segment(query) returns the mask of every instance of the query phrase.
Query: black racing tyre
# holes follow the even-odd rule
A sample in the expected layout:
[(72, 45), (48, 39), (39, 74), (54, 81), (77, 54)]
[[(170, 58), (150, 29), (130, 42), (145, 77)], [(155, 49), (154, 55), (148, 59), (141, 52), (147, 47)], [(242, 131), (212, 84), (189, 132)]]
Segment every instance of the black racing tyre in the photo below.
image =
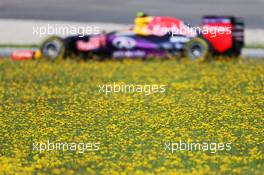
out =
[(65, 53), (65, 46), (63, 41), (60, 37), (56, 36), (51, 36), (47, 38), (46, 38), (41, 45), (40, 49), (42, 56), (43, 57), (48, 60), (50, 61), (54, 61), (63, 58)]
[(184, 49), (184, 57), (185, 57), (192, 60), (201, 60), (203, 61), (208, 59), (209, 57), (210, 52), (209, 45), (207, 41), (199, 37), (194, 37), (196, 38), (193, 38), (185, 44)]

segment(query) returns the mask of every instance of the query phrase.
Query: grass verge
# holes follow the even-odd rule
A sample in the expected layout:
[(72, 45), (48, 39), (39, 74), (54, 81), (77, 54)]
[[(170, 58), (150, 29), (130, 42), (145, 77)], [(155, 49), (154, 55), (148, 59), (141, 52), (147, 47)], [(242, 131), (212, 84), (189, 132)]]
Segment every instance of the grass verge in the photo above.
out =
[[(56, 63), (41, 61), (15, 62), (0, 59), (0, 76), (1, 80), (0, 89), (0, 156), (1, 174), (149, 174), (261, 174), (263, 170), (263, 127), (264, 91), (263, 87), (264, 77), (264, 61), (242, 60), (238, 62), (232, 62), (221, 61), (208, 63), (164, 61), (135, 61), (131, 60), (98, 62), (94, 61), (83, 62), (67, 61)], [(32, 150), (32, 143), (43, 143), (47, 140), (61, 142), (100, 142), (100, 151), (80, 153), (73, 151), (45, 151), (41, 153)], [(99, 92), (98, 85), (114, 83), (112, 82), (130, 84), (166, 84), (166, 92), (147, 95), (143, 93), (114, 93), (107, 95)], [(218, 151), (214, 153), (207, 151), (176, 151), (172, 153), (164, 149), (164, 143), (177, 141), (194, 142), (231, 143), (232, 149), (228, 151)]]

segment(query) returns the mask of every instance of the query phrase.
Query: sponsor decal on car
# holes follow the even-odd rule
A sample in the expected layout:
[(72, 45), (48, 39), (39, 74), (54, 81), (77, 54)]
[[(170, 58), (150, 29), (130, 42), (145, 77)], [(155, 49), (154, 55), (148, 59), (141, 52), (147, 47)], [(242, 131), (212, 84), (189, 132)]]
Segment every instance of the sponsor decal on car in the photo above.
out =
[(121, 36), (123, 37), (117, 37), (113, 40), (112, 44), (116, 47), (120, 49), (131, 49), (135, 47), (136, 45), (136, 41), (132, 38)]
[(16, 50), (18, 51), (14, 51), (11, 55), (12, 60), (21, 61), (25, 60), (29, 60), (33, 59), (34, 55), (34, 51), (28, 50)]
[(76, 42), (77, 48), (80, 51), (88, 51), (98, 49), (105, 45), (106, 45), (106, 37), (104, 36), (94, 36), (90, 38), (89, 41), (79, 40)]

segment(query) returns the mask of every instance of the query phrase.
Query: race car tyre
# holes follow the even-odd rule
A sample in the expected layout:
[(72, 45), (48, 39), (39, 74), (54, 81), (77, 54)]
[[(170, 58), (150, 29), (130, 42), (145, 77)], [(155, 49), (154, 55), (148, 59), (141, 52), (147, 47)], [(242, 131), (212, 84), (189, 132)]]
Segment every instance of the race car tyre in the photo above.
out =
[(44, 41), (41, 45), (40, 49), (42, 56), (46, 59), (50, 61), (54, 61), (64, 57), (65, 51), (65, 46), (63, 41), (60, 37), (56, 36), (51, 36), (44, 40)]
[(192, 60), (204, 60), (202, 61), (209, 59), (209, 45), (206, 40), (203, 39), (199, 37), (195, 37), (186, 43), (184, 47), (184, 56)]

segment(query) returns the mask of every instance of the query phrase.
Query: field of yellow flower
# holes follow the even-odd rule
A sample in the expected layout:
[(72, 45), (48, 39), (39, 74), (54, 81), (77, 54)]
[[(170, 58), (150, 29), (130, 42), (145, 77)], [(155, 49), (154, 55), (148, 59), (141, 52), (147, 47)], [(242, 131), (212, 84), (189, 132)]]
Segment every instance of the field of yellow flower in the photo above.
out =
[[(5, 60), (0, 61), (0, 174), (139, 174), (228, 174), (262, 174), (264, 170), (264, 127), (264, 60), (242, 60), (238, 62), (213, 62), (209, 63), (165, 61), (160, 60), (156, 61), (106, 61), (102, 62), (94, 61), (83, 62), (65, 61), (58, 63), (51, 63), (43, 61), (13, 62)], [(104, 84), (110, 84), (114, 82), (129, 84), (161, 84), (166, 85), (166, 92), (147, 95), (143, 93), (113, 93), (106, 95), (100, 92), (98, 86)], [(100, 149), (96, 151), (88, 151), (83, 153), (69, 150), (55, 150), (39, 152), (33, 149), (34, 143), (45, 143), (49, 140), (53, 142), (100, 143)], [(201, 143), (231, 143), (231, 149), (212, 152), (204, 150), (178, 150), (173, 152), (166, 150), (165, 144), (180, 142), (178, 141)]]

